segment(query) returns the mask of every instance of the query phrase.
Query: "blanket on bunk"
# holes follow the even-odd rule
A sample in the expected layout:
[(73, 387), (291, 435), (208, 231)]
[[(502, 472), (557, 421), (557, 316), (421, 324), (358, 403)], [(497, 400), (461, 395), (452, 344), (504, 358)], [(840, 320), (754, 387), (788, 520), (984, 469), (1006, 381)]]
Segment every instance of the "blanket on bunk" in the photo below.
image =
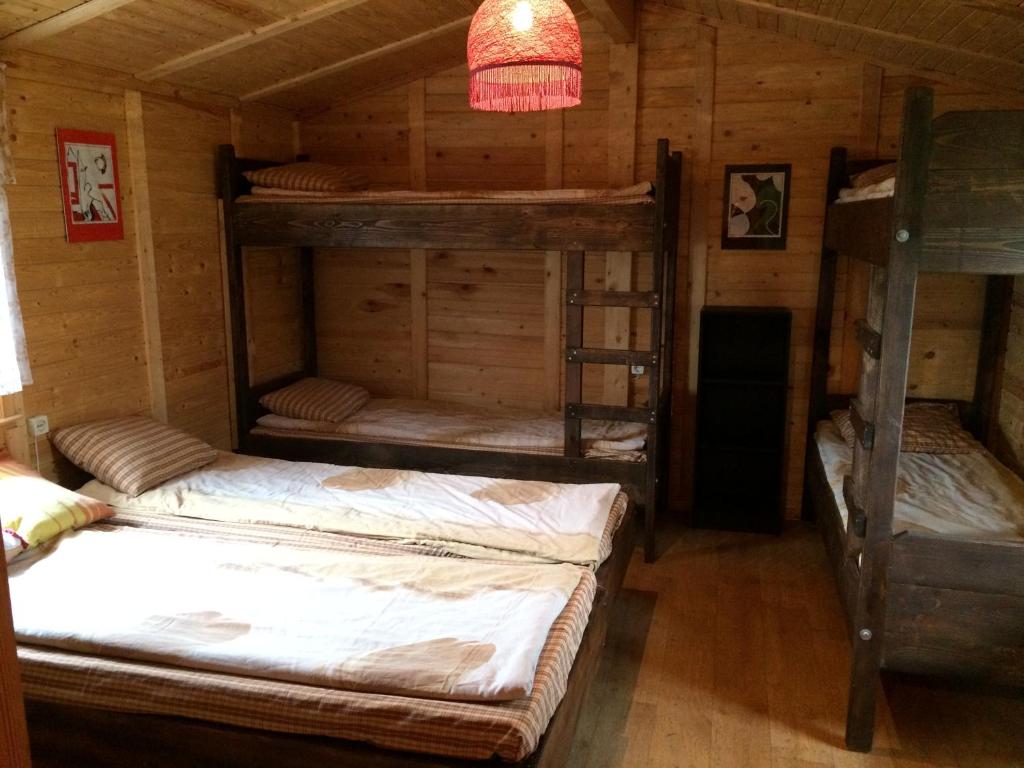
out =
[(453, 552), (475, 557), (530, 558), (541, 561), (572, 563), (595, 567), (609, 555), (611, 536), (627, 505), (617, 484), (575, 485), (435, 474), (394, 469), (371, 469), (269, 459), (222, 453), (213, 464), (168, 482), (137, 497), (130, 497), (94, 480), (80, 491), (121, 510), (138, 510), (226, 522), (265, 523), (396, 540), (440, 543)]
[[(84, 529), (65, 536), (46, 555), (13, 564), (9, 575), (18, 642), (69, 650), (340, 689), (468, 701), (496, 701), (522, 698), (531, 692), (537, 659), (551, 626), (582, 579), (593, 575), (576, 566), (493, 563), (418, 555), (385, 556), (283, 546), (264, 542), (217, 541), (184, 534), (112, 526)], [(107, 591), (67, 589), (84, 574), (98, 584), (118, 584), (115, 600)]]
[[(361, 692), (255, 676), (199, 669), (188, 664), (142, 661), (112, 652), (71, 652), (47, 645), (19, 643), (18, 654), (25, 695), (36, 700), (125, 712), (190, 718), (285, 733), (365, 741), (384, 748), (425, 752), (463, 759), (490, 759), (493, 756), (517, 762), (533, 752), (565, 692), (567, 680), (586, 627), (597, 588), (593, 575), (584, 569), (575, 569), (578, 583), (543, 641), (527, 696), (503, 701), (476, 702)], [(104, 535), (121, 527), (187, 539), (176, 559), (154, 552), (155, 557), (164, 559), (165, 580), (153, 579), (152, 592), (178, 591), (179, 577), (184, 573), (189, 584), (199, 582), (198, 574), (191, 576), (193, 547), (198, 543), (227, 545), (227, 551), (246, 554), (239, 565), (221, 553), (211, 559), (201, 558), (195, 567), (218, 567), (218, 563), (228, 563), (226, 572), (218, 568), (217, 576), (249, 585), (251, 578), (288, 590), (285, 596), (265, 597), (251, 609), (256, 618), (275, 621), (291, 611), (303, 610), (291, 605), (299, 581), (324, 597), (331, 583), (321, 575), (348, 578), (317, 567), (312, 573), (278, 569), (280, 555), (273, 550), (286, 550), (289, 562), (306, 563), (302, 552), (312, 553), (312, 563), (323, 559), (325, 551), (346, 556), (395, 557), (398, 562), (424, 550), (384, 541), (306, 531), (294, 528), (259, 527), (139, 513), (121, 513), (89, 530)], [(141, 595), (146, 612), (140, 630), (148, 634), (158, 624), (173, 631), (154, 639), (161, 654), (178, 645), (195, 655), (198, 642), (219, 653), (218, 646), (241, 641), (239, 612), (247, 599), (244, 594), (238, 608), (214, 600), (214, 595), (161, 595), (158, 600), (194, 600), (193, 604), (222, 614), (175, 617), (167, 622), (168, 606), (155, 623), (152, 619), (151, 594)], [(118, 591), (94, 590), (95, 597), (86, 596), (97, 614), (112, 610), (126, 622), (133, 602), (124, 609), (117, 606), (122, 586), (136, 596), (143, 588), (131, 582), (140, 571), (152, 569), (151, 560), (119, 548), (113, 560), (85, 556), (87, 543), (74, 538), (18, 563), (11, 583), (20, 606), (28, 581), (23, 578), (50, 557), (64, 557), (70, 549), (79, 548), (75, 556), (89, 561), (79, 565), (92, 577), (98, 567)], [(398, 655), (411, 663), (440, 672), (448, 667), (456, 684), (475, 676), (482, 682), (485, 665), (477, 664), (485, 654), (464, 653), (470, 663), (459, 665), (453, 653), (438, 654), (441, 658), (429, 658), (422, 652)], [(375, 596), (371, 583), (357, 580), (371, 602), (406, 590), (417, 601), (432, 599), (434, 584), (400, 584), (395, 574), (387, 572), (382, 586), (387, 591)], [(565, 566), (555, 566), (553, 583), (543, 577), (536, 597), (564, 594)], [(341, 613), (361, 610), (336, 599), (328, 611), (322, 605), (309, 619), (318, 625)], [(39, 603), (52, 606), (52, 599), (72, 603), (82, 599), (82, 590), (68, 590), (66, 581)], [(463, 600), (463, 582), (456, 585), (456, 595), (440, 594), (441, 611), (452, 597)], [(95, 617), (82, 606), (70, 605), (69, 610), (85, 613), (85, 627), (103, 617)], [(29, 614), (14, 610), (20, 633)], [(139, 634), (139, 626), (114, 635), (120, 643), (127, 634)], [(278, 654), (288, 644), (278, 637), (271, 652)], [(459, 638), (467, 652), (476, 647), (467, 636)], [(406, 634), (410, 629), (385, 625), (385, 631)], [(67, 574), (73, 584), (82, 578), (82, 570)], [(337, 621), (326, 631), (347, 632)], [(499, 663), (514, 670), (526, 661)], [(52, 611), (42, 605), (28, 607), (31, 611)], [(401, 675), (407, 676), (413, 666), (403, 664)], [(437, 630), (445, 639), (453, 635), (447, 629)], [(481, 616), (466, 620), (484, 626)], [(384, 682), (390, 686), (398, 680), (388, 675)], [(440, 674), (430, 673), (430, 681), (441, 681)], [(417, 557), (450, 566), (438, 558)], [(469, 627), (460, 617), (455, 627)], [(261, 553), (255, 562), (249, 556), (254, 551)], [(445, 640), (450, 651), (459, 645)], [(198, 592), (206, 592), (207, 583), (201, 583)]]
[[(920, 531), (977, 540), (1024, 540), (1024, 482), (988, 452), (980, 449), (970, 453), (945, 454), (901, 453), (893, 526), (893, 532)], [(848, 514), (843, 492), (843, 481), (852, 471), (852, 452), (831, 422), (821, 422), (817, 428), (816, 441), (830, 485), (844, 523)]]
[[(534, 453), (544, 455), (562, 455), (564, 448), (564, 420), (557, 414), (535, 411), (486, 409), (467, 405), (415, 399), (373, 399), (342, 422), (309, 421), (270, 414), (259, 419), (258, 425), (270, 434), (303, 433), (348, 439), (508, 452)], [(641, 424), (605, 421), (584, 421), (582, 438), (585, 455), (592, 458), (610, 458), (632, 461), (643, 461), (647, 427)]]

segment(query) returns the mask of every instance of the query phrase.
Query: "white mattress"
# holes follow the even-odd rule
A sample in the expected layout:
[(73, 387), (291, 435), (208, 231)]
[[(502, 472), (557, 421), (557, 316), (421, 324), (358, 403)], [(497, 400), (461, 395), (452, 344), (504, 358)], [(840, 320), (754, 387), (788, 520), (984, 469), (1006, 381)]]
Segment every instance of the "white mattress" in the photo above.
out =
[[(983, 450), (964, 454), (942, 454), (904, 453), (900, 455), (898, 486), (893, 528), (894, 532), (919, 531), (976, 540), (1024, 541), (1024, 481), (1004, 466), (991, 453)], [(845, 524), (848, 514), (843, 494), (843, 478), (852, 473), (852, 452), (830, 421), (821, 421), (816, 432), (816, 440), (830, 485)]]
[(134, 498), (94, 480), (80, 491), (120, 510), (149, 512), (233, 523), (263, 523), (392, 540), (441, 544), (451, 551), (468, 556), (504, 559), (508, 556), (597, 567), (611, 551), (607, 533), (614, 511), (622, 509), (619, 484), (576, 485), (439, 474), (389, 469), (372, 469), (270, 459), (222, 453), (213, 464), (163, 484)]
[[(255, 434), (266, 434), (286, 437), (298, 435), (322, 438), (391, 443), (504, 452), (518, 452), (562, 456), (564, 449), (564, 418), (557, 413), (512, 409), (490, 409), (430, 400), (406, 399), (374, 399), (343, 422), (336, 423), (298, 420), (270, 414), (259, 419)], [(584, 453), (587, 457), (643, 461), (647, 432), (646, 424), (588, 420), (584, 422), (582, 437)]]

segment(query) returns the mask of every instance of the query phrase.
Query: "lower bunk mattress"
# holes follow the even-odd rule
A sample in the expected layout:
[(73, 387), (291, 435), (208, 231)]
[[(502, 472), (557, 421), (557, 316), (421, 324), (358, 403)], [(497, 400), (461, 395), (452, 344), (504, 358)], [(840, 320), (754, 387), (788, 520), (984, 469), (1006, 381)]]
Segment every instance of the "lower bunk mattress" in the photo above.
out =
[[(952, 454), (902, 453), (900, 457), (896, 502), (894, 511), (893, 532), (915, 531), (980, 541), (1024, 541), (1024, 481), (1003, 465), (989, 452), (980, 447), (976, 452)], [(852, 473), (852, 452), (830, 420), (818, 423), (815, 438), (825, 471), (841, 517), (845, 526), (848, 514), (843, 492), (844, 478)]]
[[(292, 529), (124, 513), (62, 538), (12, 566), (10, 583), (25, 696), (33, 700), (123, 712), (175, 716), (255, 729), (366, 742), (383, 748), (436, 754), (454, 758), (520, 760), (533, 752), (560, 702), (597, 593), (595, 574), (587, 569), (568, 565), (530, 565), (432, 556), (403, 545)], [(128, 579), (101, 591), (96, 580), (109, 584), (116, 572)], [(91, 561), (88, 580), (73, 579)]]
[[(282, 437), (298, 437), (384, 443), (544, 455), (562, 455), (564, 451), (564, 420), (560, 415), (549, 412), (510, 409), (498, 410), (430, 400), (402, 399), (374, 399), (344, 421), (338, 423), (300, 420), (272, 414), (260, 418), (252, 434)], [(585, 421), (583, 429), (583, 449), (585, 457), (637, 462), (643, 461), (647, 430), (646, 425), (604, 421)]]

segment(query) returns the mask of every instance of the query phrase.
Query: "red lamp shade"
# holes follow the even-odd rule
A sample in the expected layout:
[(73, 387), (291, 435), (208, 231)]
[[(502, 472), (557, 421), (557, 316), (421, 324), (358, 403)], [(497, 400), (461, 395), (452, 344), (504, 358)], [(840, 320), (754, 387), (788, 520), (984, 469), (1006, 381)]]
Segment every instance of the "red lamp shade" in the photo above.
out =
[(470, 73), (470, 106), (478, 110), (512, 112), (535, 111), (573, 107), (581, 103), (582, 69), (582, 44), (578, 25), (572, 11), (563, 0), (484, 0), (472, 20), (467, 47)]

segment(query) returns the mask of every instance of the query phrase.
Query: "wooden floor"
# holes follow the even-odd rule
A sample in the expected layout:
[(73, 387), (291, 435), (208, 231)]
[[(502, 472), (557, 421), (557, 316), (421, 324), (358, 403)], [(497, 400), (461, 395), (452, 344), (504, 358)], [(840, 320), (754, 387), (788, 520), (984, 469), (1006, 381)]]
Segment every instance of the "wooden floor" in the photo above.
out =
[(680, 533), (655, 565), (645, 565), (637, 552), (613, 616), (607, 655), (581, 718), (571, 766), (587, 767), (814, 768), (858, 766), (912, 768), (950, 766), (977, 768), (1024, 767), (1024, 692), (968, 689), (936, 681), (887, 676), (885, 702), (880, 708), (875, 752), (867, 756), (842, 750), (850, 650), (837, 595), (818, 534), (811, 528), (797, 525), (780, 538), (702, 531)]

